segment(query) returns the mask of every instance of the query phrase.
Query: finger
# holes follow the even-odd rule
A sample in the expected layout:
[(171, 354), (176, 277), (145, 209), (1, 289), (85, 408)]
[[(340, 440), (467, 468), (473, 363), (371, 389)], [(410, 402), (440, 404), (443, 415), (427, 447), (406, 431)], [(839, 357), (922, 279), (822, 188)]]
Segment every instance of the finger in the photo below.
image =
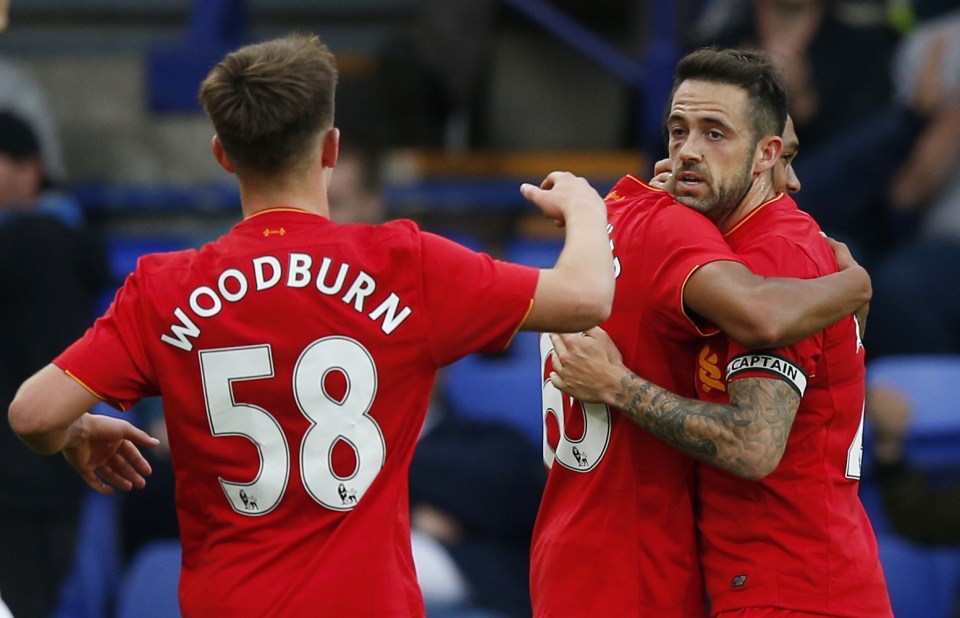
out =
[(608, 333), (603, 329), (598, 326), (592, 328), (585, 333), (587, 336), (600, 342), (607, 344), (613, 344), (612, 340)]
[(104, 483), (116, 489), (116, 479), (119, 478), (109, 460), (96, 467), (95, 472), (98, 478)]
[(550, 336), (551, 341), (554, 347), (554, 350), (557, 355), (566, 354), (567, 350), (567, 346), (566, 343), (561, 335), (557, 333), (551, 333)]
[(563, 372), (563, 367), (559, 357), (554, 350), (554, 352), (551, 352), (551, 363), (553, 368), (555, 372)]
[(531, 202), (536, 202), (539, 196), (543, 192), (540, 188), (532, 184), (528, 183), (523, 183), (520, 187), (520, 192), (524, 198)]
[(128, 462), (142, 475), (149, 476), (152, 472), (152, 468), (149, 462), (137, 448), (130, 441), (125, 441), (118, 450), (118, 453)]
[(114, 494), (114, 489), (109, 485), (101, 480), (94, 471), (90, 471), (80, 474), (89, 487), (100, 494), (109, 495)]
[(542, 189), (550, 189), (552, 188), (565, 177), (571, 175), (569, 172), (557, 171), (553, 171), (547, 175), (540, 185)]
[(113, 488), (123, 491), (130, 491), (134, 485), (132, 481), (122, 475), (123, 473), (111, 467), (101, 466), (98, 470), (100, 477)]
[(555, 372), (551, 372), (549, 378), (553, 386), (559, 390), (564, 391), (565, 384), (561, 377)]
[(151, 448), (160, 445), (160, 440), (150, 435), (141, 429), (131, 424), (123, 426), (123, 437), (133, 443), (142, 446)]
[(111, 460), (110, 468), (111, 474), (107, 478), (111, 485), (123, 490), (128, 491), (134, 486), (141, 487), (145, 485), (145, 480), (141, 474), (123, 456), (116, 454)]

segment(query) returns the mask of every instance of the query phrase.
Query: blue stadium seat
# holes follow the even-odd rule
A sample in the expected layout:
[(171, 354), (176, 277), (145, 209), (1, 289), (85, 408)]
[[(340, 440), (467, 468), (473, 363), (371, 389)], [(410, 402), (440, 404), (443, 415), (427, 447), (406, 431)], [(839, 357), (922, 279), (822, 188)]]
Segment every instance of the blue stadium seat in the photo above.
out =
[[(926, 472), (932, 483), (960, 481), (960, 408), (953, 392), (953, 385), (960, 382), (960, 356), (946, 355), (907, 355), (883, 357), (869, 363), (867, 369), (867, 387), (887, 386), (895, 388), (907, 398), (913, 408), (913, 419), (905, 445), (907, 456), (912, 464)], [(864, 426), (863, 475), (861, 479), (860, 497), (878, 535), (892, 533), (892, 529), (884, 513), (881, 488), (872, 478), (872, 453), (873, 427), (868, 423)]]
[[(497, 355), (471, 355), (450, 366), (445, 377), (445, 398), (456, 412), (466, 417), (481, 420), (503, 422), (515, 427), (538, 446), (542, 440), (542, 413), (540, 369), (539, 334), (530, 332), (520, 332), (505, 353)], [(509, 261), (537, 267), (548, 268), (554, 265), (562, 247), (562, 240), (551, 238), (519, 237), (509, 241), (504, 250), (504, 258)]]
[(179, 541), (156, 541), (145, 546), (133, 557), (123, 577), (118, 593), (115, 618), (180, 618), (178, 591), (181, 563), (181, 547)]
[[(886, 385), (898, 389), (912, 405), (913, 418), (906, 444), (906, 453), (912, 463), (921, 468), (935, 473), (960, 469), (960, 406), (957, 402), (955, 388), (960, 382), (960, 355), (914, 355), (881, 357), (867, 365), (867, 387)], [(871, 428), (867, 427), (866, 439), (870, 434)]]
[(63, 586), (57, 608), (52, 614), (54, 618), (101, 618), (107, 616), (112, 605), (120, 569), (120, 542), (117, 530), (119, 524), (115, 497), (96, 493), (91, 490), (85, 498), (79, 521), (77, 548), (73, 566)]
[[(144, 255), (151, 253), (174, 251), (193, 247), (199, 244), (193, 238), (176, 236), (152, 236), (140, 234), (116, 235), (110, 237), (107, 242), (107, 253), (111, 278), (116, 287), (121, 286), (127, 275), (135, 269), (138, 258)], [(115, 297), (116, 289), (111, 289), (104, 292), (97, 304), (96, 315), (100, 315), (105, 312)]]
[(554, 266), (563, 246), (563, 239), (547, 238), (535, 238), (519, 237), (509, 242), (505, 249), (505, 260), (540, 268), (549, 268)]
[(954, 618), (957, 606), (960, 577), (960, 554), (957, 550), (923, 547), (892, 535), (878, 535), (879, 551), (895, 616), (899, 618)]
[(478, 420), (503, 422), (517, 428), (535, 444), (540, 445), (542, 432), (541, 389), (539, 378), (539, 353), (538, 334), (529, 332), (520, 332), (515, 338), (509, 349), (501, 355), (470, 355), (450, 366), (444, 376), (444, 395), (447, 402), (458, 414)]
[(179, 250), (196, 246), (194, 239), (184, 236), (172, 236), (132, 235), (113, 235), (107, 242), (108, 257), (110, 265), (111, 274), (115, 281), (122, 283), (126, 276), (135, 269), (138, 258), (149, 253), (167, 252)]

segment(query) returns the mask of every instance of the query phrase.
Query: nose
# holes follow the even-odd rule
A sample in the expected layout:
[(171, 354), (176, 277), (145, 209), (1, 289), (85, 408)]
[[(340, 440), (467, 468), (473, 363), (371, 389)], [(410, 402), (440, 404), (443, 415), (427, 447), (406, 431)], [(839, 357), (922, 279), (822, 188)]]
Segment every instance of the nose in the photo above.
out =
[(699, 162), (702, 158), (701, 152), (697, 145), (697, 141), (694, 136), (688, 135), (683, 141), (678, 144), (677, 149), (677, 156), (680, 162), (684, 162), (688, 161)]
[(785, 187), (787, 192), (793, 194), (798, 193), (801, 189), (801, 183), (792, 166), (788, 166), (787, 171), (787, 182)]

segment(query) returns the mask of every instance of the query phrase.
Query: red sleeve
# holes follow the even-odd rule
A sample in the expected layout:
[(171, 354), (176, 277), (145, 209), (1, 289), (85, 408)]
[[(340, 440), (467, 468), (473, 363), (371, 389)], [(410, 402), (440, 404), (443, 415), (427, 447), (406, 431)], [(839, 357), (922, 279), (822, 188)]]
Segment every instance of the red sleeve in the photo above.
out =
[(467, 354), (480, 351), (500, 351), (507, 347), (531, 308), (539, 275), (539, 269), (496, 260), (486, 254), (475, 252), (434, 234), (422, 233), (421, 267), (424, 304), (427, 310), (430, 329), (429, 335), (434, 357), (440, 366), (448, 364)]
[(130, 275), (105, 314), (81, 337), (56, 358), (53, 362), (97, 396), (118, 409), (125, 410), (144, 397), (156, 395), (157, 391), (151, 384), (152, 369), (144, 351), (137, 322), (138, 311), (141, 295), (137, 277), (135, 273)]
[(712, 334), (718, 332), (717, 328), (687, 313), (683, 296), (685, 285), (694, 272), (701, 267), (714, 261), (729, 261), (742, 263), (741, 258), (732, 251), (715, 225), (702, 215), (681, 204), (674, 204), (663, 209), (655, 218), (650, 233), (643, 241), (652, 245), (646, 249), (656, 257), (650, 261), (658, 267), (652, 279), (655, 283), (650, 292), (655, 295), (652, 305), (665, 311), (672, 322), (679, 323), (686, 331), (693, 330), (698, 334)]

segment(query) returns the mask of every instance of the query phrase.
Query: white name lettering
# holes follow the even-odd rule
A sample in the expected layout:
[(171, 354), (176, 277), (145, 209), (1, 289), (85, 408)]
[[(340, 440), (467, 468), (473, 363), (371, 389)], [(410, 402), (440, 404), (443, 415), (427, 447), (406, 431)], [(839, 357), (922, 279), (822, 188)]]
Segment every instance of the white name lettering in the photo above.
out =
[(196, 339), (202, 335), (202, 319), (214, 318), (222, 311), (224, 303), (240, 303), (251, 292), (256, 293), (282, 285), (291, 289), (306, 289), (313, 285), (317, 292), (327, 297), (335, 297), (345, 290), (339, 301), (352, 307), (357, 312), (364, 315), (367, 305), (374, 305), (366, 316), (377, 324), (384, 334), (390, 335), (410, 317), (412, 310), (409, 306), (404, 306), (399, 295), (391, 291), (385, 296), (377, 293), (378, 285), (374, 277), (362, 270), (356, 270), (348, 263), (335, 264), (330, 257), (321, 258), (318, 269), (313, 268), (314, 260), (310, 254), (292, 253), (285, 259), (270, 255), (253, 258), (249, 269), (231, 268), (225, 270), (216, 277), (216, 285), (201, 285), (192, 290), (187, 299), (186, 308), (176, 306), (168, 332), (160, 334), (161, 341), (184, 351), (192, 351)]

